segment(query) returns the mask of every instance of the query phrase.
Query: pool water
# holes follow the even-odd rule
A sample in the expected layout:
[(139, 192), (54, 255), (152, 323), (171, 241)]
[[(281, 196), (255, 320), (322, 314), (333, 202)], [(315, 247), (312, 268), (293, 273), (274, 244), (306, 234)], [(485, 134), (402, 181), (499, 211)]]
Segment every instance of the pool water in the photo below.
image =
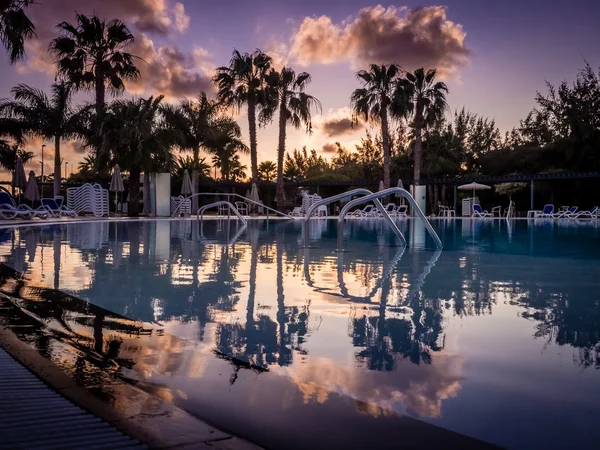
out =
[[(344, 248), (339, 248), (335, 221), (313, 220), (305, 243), (300, 221), (250, 221), (246, 228), (236, 222), (181, 220), (73, 223), (0, 230), (0, 260), (9, 266), (25, 273), (32, 284), (62, 290), (123, 316), (162, 327), (167, 338), (125, 350), (135, 356), (135, 363), (119, 369), (126, 379), (217, 425), (271, 448), (305, 448), (319, 442), (338, 447), (343, 442), (382, 448), (398, 437), (394, 420), (412, 418), (493, 444), (513, 449), (598, 448), (595, 430), (600, 414), (600, 221), (444, 220), (432, 221), (445, 246), (438, 252), (420, 223), (410, 220), (400, 222), (410, 247), (401, 247), (383, 221), (348, 220), (344, 227)], [(428, 433), (423, 434), (421, 445), (427, 449)]]

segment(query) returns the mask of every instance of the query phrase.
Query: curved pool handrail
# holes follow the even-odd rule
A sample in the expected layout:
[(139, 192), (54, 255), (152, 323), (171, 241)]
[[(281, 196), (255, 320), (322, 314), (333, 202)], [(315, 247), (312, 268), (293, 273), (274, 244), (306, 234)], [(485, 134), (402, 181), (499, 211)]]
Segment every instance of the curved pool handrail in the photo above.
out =
[[(310, 206), (304, 219), (304, 235), (305, 245), (308, 246), (308, 234), (309, 220), (312, 214), (318, 207), (356, 195), (364, 194), (366, 196), (373, 195), (372, 191), (364, 188), (359, 188), (346, 192), (320, 200)], [(378, 198), (372, 200), (382, 216), (388, 223), (398, 238), (405, 247), (407, 245), (406, 240), (397, 225), (389, 215), (381, 203)]]
[[(248, 198), (235, 193), (195, 193), (186, 198), (190, 199), (194, 197), (207, 196), (226, 196), (229, 200), (229, 197), (235, 197), (239, 198), (244, 202), (253, 204), (259, 207), (273, 212), (286, 218), (293, 218), (288, 214), (286, 214), (273, 208), (267, 206), (261, 203), (255, 201)], [(174, 214), (177, 212), (175, 210)]]
[(407, 199), (413, 210), (423, 223), (431, 236), (434, 240), (438, 248), (442, 248), (443, 246), (441, 240), (410, 193), (402, 188), (396, 187), (392, 187), (351, 201), (344, 206), (338, 218), (338, 228), (341, 228), (345, 216), (350, 209), (363, 203), (394, 194), (398, 194)]
[[(343, 198), (351, 197), (355, 195), (368, 195), (373, 193), (372, 191), (365, 188), (358, 188), (346, 192), (322, 199), (312, 204), (308, 209), (304, 218), (304, 222), (307, 222), (311, 217), (314, 212), (319, 206), (323, 206), (331, 203), (337, 201), (345, 199)], [(378, 199), (375, 201), (380, 203)]]
[(198, 209), (197, 214), (197, 219), (201, 221), (203, 220), (203, 215), (205, 210), (211, 208), (216, 207), (221, 205), (225, 205), (229, 207), (229, 211), (233, 212), (240, 220), (244, 225), (247, 225), (247, 222), (239, 212), (235, 206), (231, 203), (227, 201), (216, 201), (218, 202), (211, 203), (203, 206)]

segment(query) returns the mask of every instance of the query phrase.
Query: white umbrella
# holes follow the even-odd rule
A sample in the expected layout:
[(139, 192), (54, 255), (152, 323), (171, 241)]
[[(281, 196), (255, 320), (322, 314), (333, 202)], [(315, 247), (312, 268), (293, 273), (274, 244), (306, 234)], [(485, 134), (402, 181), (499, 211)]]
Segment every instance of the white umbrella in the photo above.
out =
[(25, 191), (25, 198), (31, 201), (36, 201), (40, 200), (40, 195), (37, 184), (34, 171), (30, 171), (28, 180), (27, 185)]
[[(399, 179), (397, 185), (398, 188), (404, 189), (403, 183), (401, 179)], [(401, 194), (397, 193), (396, 196), (396, 197), (401, 199), (401, 204), (404, 204), (404, 198)]]
[(26, 186), (27, 180), (22, 159), (20, 157), (16, 161), (16, 165), (14, 173), (13, 171), (12, 184), (14, 188), (19, 188), (23, 191)]
[(120, 171), (120, 167), (117, 163), (114, 167), (113, 173), (109, 187), (110, 192), (115, 192), (115, 210), (118, 204), (117, 197), (117, 192), (124, 192), (124, 186), (122, 178)]
[(473, 182), (468, 184), (462, 185), (457, 188), (460, 190), (465, 190), (469, 191), (472, 190), (473, 192), (473, 198), (475, 198), (475, 191), (480, 190), (490, 190), (491, 186), (481, 184)]
[[(261, 200), (259, 198), (258, 189), (256, 183), (253, 183), (251, 189), (250, 196), (250, 200), (251, 200), (257, 203)], [(256, 211), (257, 211), (257, 206), (256, 204), (252, 204), (251, 210)]]
[(193, 190), (192, 189), (192, 185), (188, 170), (184, 170), (182, 185), (181, 190), (181, 194), (185, 196), (191, 195)]
[(383, 181), (380, 181), (379, 185), (379, 189), (377, 190), (382, 191), (386, 188), (385, 187)]

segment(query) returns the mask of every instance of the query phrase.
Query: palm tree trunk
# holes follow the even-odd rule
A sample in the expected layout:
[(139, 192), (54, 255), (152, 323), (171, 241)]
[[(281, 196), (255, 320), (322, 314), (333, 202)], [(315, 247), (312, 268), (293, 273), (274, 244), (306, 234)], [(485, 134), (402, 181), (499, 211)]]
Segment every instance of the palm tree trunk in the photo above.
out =
[(383, 165), (384, 172), (383, 177), (384, 187), (389, 189), (390, 185), (390, 145), (389, 138), (388, 115), (386, 102), (382, 101), (381, 122), (382, 137), (383, 153), (384, 158)]
[(414, 185), (416, 186), (420, 184), (420, 180), (422, 163), (422, 126), (423, 122), (422, 111), (417, 111), (415, 118), (415, 133), (414, 158)]
[(128, 214), (129, 217), (135, 217), (139, 216), (139, 196), (140, 178), (141, 172), (140, 168), (136, 167), (132, 167), (130, 170), (129, 191)]
[(285, 94), (282, 94), (282, 97), (280, 105), (279, 118), (279, 138), (277, 158), (277, 176), (276, 199), (277, 204), (280, 209), (283, 208), (285, 200), (285, 195), (283, 179), (283, 169), (285, 149), (286, 131), (286, 123)]
[(95, 104), (96, 116), (98, 120), (98, 124), (100, 124), (103, 118), (103, 114), (105, 109), (105, 91), (104, 78), (102, 72), (98, 69), (96, 69), (95, 78), (95, 88), (96, 102)]
[(53, 192), (53, 196), (55, 197), (60, 195), (61, 177), (61, 170), (62, 164), (60, 156), (60, 134), (55, 137), (55, 144), (54, 167), (54, 173)]
[(257, 157), (257, 141), (256, 118), (256, 105), (254, 99), (248, 99), (248, 111), (249, 131), (250, 145), (251, 167), (251, 182), (254, 182), (258, 180)]

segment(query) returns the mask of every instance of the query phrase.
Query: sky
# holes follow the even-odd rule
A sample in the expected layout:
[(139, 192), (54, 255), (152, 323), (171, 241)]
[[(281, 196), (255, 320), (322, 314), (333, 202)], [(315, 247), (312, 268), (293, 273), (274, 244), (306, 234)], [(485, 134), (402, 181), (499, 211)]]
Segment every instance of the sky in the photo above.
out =
[[(125, 96), (165, 95), (166, 101), (175, 102), (184, 97), (195, 97), (202, 90), (214, 96), (214, 87), (210, 81), (216, 67), (228, 64), (233, 48), (248, 53), (258, 48), (270, 54), (277, 67), (284, 65), (312, 74), (312, 82), (306, 90), (322, 102), (322, 114), (313, 114), (313, 132), (310, 136), (303, 130), (288, 130), (287, 150), (307, 145), (330, 157), (335, 141), (353, 149), (365, 132), (364, 127), (350, 128), (349, 96), (360, 84), (354, 74), (371, 63), (396, 63), (408, 70), (437, 67), (440, 78), (451, 88), (448, 98), (451, 111), (464, 108), (495, 120), (502, 132), (509, 130), (533, 108), (536, 91), (544, 91), (546, 81), (557, 84), (564, 80), (571, 82), (587, 60), (596, 70), (600, 65), (600, 35), (596, 19), (600, 14), (600, 2), (588, 1), (451, 0), (432, 4), (412, 1), (376, 3), (363, 0), (306, 0), (302, 1), (248, 0), (209, 1), (197, 0), (41, 0), (28, 12), (37, 28), (37, 38), (27, 43), (27, 59), (11, 66), (5, 53), (0, 53), (0, 97), (8, 97), (13, 86), (21, 82), (46, 90), (54, 80), (53, 59), (47, 52), (48, 41), (56, 35), (54, 25), (62, 21), (75, 22), (75, 11), (88, 15), (94, 12), (107, 19), (119, 18), (129, 26), (136, 39), (129, 52), (143, 58), (139, 65), (141, 80), (127, 84)], [(277, 125), (277, 121), (258, 131), (258, 160), (276, 160)], [(76, 142), (64, 142), (62, 150), (63, 159), (73, 167), (85, 156)], [(234, 113), (242, 128), (244, 139), (248, 142), (247, 117), (243, 109)], [(45, 173), (51, 173), (53, 142), (46, 142)], [(39, 138), (27, 142), (31, 150), (38, 153), (43, 143)], [(81, 92), (76, 99), (81, 102), (92, 100), (91, 94)], [(39, 157), (28, 167), (39, 171)]]

